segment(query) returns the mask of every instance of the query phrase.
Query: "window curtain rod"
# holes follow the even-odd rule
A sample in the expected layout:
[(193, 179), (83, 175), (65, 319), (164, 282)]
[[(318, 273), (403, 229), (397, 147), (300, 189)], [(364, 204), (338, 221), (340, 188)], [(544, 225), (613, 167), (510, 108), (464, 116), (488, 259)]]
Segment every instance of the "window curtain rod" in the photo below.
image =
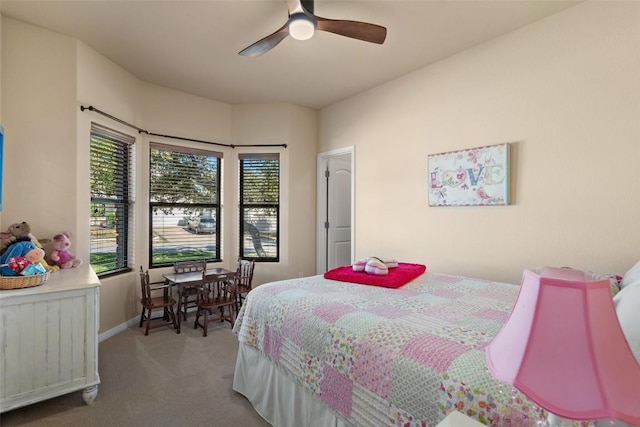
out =
[(81, 105), (79, 110), (83, 111), (88, 110), (102, 115), (112, 120), (136, 130), (140, 133), (144, 133), (148, 135), (179, 140), (202, 143), (232, 148), (241, 147), (282, 147), (287, 148), (287, 144), (238, 144), (238, 145), (218, 143), (210, 141), (181, 137), (150, 132), (120, 119), (100, 110), (92, 106), (85, 107)]

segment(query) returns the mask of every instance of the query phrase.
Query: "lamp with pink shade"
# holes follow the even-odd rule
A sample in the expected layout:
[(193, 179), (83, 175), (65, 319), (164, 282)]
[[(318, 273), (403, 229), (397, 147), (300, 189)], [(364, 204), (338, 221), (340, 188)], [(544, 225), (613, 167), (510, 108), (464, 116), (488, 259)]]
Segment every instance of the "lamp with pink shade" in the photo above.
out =
[(494, 377), (515, 387), (544, 409), (557, 416), (573, 420), (615, 419), (634, 426), (640, 426), (640, 367), (631, 351), (620, 326), (613, 303), (608, 280), (596, 280), (592, 274), (572, 269), (547, 267), (537, 270), (525, 270), (517, 300), (508, 320), (496, 337), (486, 348), (487, 366)]

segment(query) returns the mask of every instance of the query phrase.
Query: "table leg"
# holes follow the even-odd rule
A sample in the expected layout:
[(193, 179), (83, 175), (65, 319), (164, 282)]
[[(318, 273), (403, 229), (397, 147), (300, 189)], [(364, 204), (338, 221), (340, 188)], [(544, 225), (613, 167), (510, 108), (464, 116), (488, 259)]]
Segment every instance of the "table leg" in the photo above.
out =
[[(165, 307), (163, 311), (163, 321), (168, 322), (170, 319), (169, 311), (167, 307)], [(163, 294), (165, 300), (170, 297), (171, 292), (171, 288), (167, 285), (164, 289)], [(167, 283), (165, 280), (165, 284)]]
[(181, 331), (181, 320), (182, 316), (181, 315), (182, 295), (182, 288), (179, 284), (178, 287), (178, 291), (177, 310), (176, 314), (177, 318), (177, 333), (179, 334)]

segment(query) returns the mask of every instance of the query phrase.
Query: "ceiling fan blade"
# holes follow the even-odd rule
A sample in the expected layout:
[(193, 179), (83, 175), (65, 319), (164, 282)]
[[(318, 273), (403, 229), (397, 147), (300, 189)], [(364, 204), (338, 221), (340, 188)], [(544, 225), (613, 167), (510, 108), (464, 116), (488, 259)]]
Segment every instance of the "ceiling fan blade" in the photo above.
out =
[(385, 27), (379, 25), (363, 22), (347, 20), (336, 20), (319, 17), (314, 14), (314, 0), (286, 0), (289, 16), (286, 23), (278, 30), (239, 52), (243, 56), (259, 56), (269, 51), (290, 35), (289, 26), (296, 29), (299, 34), (292, 36), (303, 41), (312, 36), (314, 29), (309, 27), (313, 25), (317, 31), (329, 32), (351, 38), (378, 44), (384, 43), (387, 31)]
[(287, 24), (283, 26), (275, 32), (258, 41), (239, 52), (239, 55), (246, 56), (258, 56), (263, 54), (267, 52), (273, 48), (277, 45), (289, 35), (288, 27)]
[(344, 20), (333, 20), (315, 16), (317, 20), (317, 30), (329, 32), (356, 39), (373, 43), (382, 44), (385, 40), (387, 31), (385, 27), (374, 24), (356, 21)]

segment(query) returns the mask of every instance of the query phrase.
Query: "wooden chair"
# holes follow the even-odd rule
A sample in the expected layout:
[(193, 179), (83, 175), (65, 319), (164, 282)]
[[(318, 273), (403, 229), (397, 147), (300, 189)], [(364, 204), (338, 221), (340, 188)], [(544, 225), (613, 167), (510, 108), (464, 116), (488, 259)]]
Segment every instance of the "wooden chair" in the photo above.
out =
[[(203, 336), (207, 337), (208, 322), (229, 320), (232, 328), (235, 320), (236, 284), (236, 279), (237, 273), (231, 273), (224, 275), (217, 273), (209, 273), (203, 270), (203, 285), (197, 299), (197, 307), (196, 318), (194, 324), (194, 328), (203, 327)], [(201, 315), (203, 315), (203, 320), (200, 322)]]
[[(190, 285), (184, 285), (182, 288), (181, 299), (182, 297), (181, 305), (183, 318), (186, 322), (188, 308), (195, 307), (198, 294), (201, 287), (201, 283), (195, 282)], [(207, 265), (206, 261), (183, 261), (174, 263), (174, 272), (179, 273), (203, 271), (206, 270)]]
[[(170, 285), (164, 282), (150, 282), (148, 270), (144, 272), (141, 265), (140, 269), (141, 299), (142, 310), (139, 327), (142, 327), (146, 318), (145, 336), (149, 334), (149, 329), (170, 325), (177, 329), (178, 326), (174, 308), (176, 301), (170, 294)], [(163, 314), (163, 318), (152, 319), (152, 314), (154, 310), (162, 310)], [(162, 322), (154, 322), (157, 320), (162, 320)], [(153, 319), (154, 325), (150, 326)], [(168, 315), (168, 319), (164, 316)]]
[(246, 260), (240, 259), (238, 262), (237, 273), (236, 302), (236, 313), (238, 313), (248, 292), (252, 290), (252, 281), (255, 264), (255, 260)]

